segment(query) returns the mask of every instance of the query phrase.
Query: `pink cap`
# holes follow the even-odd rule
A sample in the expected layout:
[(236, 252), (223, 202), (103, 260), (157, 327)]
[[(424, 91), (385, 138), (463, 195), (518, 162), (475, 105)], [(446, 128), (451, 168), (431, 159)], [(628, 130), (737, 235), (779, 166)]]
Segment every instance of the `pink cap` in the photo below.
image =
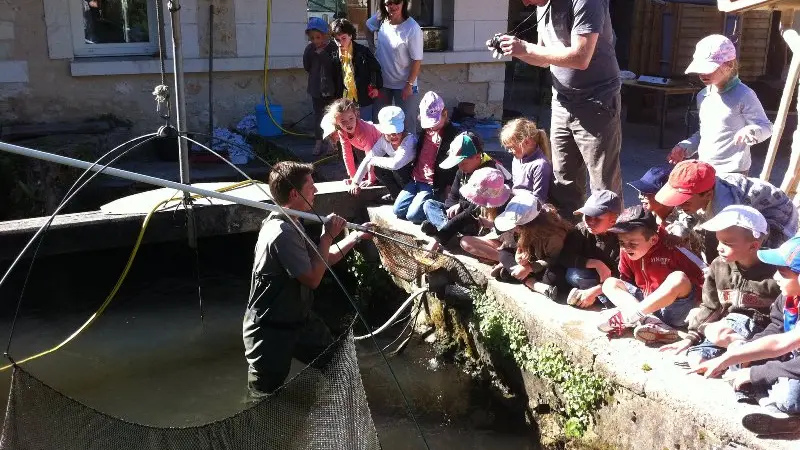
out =
[(420, 124), (423, 129), (431, 128), (437, 124), (441, 119), (445, 104), (442, 98), (437, 93), (430, 91), (425, 94), (421, 100), (419, 108), (420, 114)]
[(736, 49), (734, 44), (726, 37), (722, 35), (716, 34), (705, 37), (698, 42), (694, 53), (692, 61), (685, 71), (686, 74), (694, 73), (704, 75), (710, 74), (719, 68), (721, 64), (736, 59)]
[(461, 186), (459, 191), (463, 197), (472, 203), (482, 207), (498, 207), (504, 205), (508, 200), (511, 194), (511, 189), (505, 183), (505, 178), (502, 172), (495, 168), (486, 167), (476, 170), (470, 177), (467, 183)]

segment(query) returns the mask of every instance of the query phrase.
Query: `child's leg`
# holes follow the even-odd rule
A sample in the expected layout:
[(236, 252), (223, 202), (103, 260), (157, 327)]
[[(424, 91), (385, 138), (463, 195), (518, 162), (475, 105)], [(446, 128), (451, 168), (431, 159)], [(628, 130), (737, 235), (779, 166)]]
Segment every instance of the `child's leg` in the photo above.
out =
[(500, 244), (499, 240), (493, 239), (489, 239), (485, 237), (466, 236), (460, 239), (461, 248), (475, 257), (496, 262), (500, 259), (498, 247)]
[(706, 326), (704, 333), (707, 339), (715, 345), (726, 348), (732, 343), (736, 341), (745, 341), (750, 339), (757, 333), (762, 331), (763, 327), (759, 327), (753, 319), (743, 314), (736, 313), (732, 313), (727, 315), (724, 319)]
[(640, 300), (630, 291), (635, 290), (635, 286), (613, 277), (609, 277), (602, 285), (602, 293), (608, 298), (611, 303), (628, 315), (635, 311), (640, 307)]
[(397, 218), (405, 220), (411, 204), (418, 191), (418, 184), (412, 181), (406, 185), (402, 191), (398, 195), (393, 206), (393, 211)]
[[(658, 288), (642, 300), (639, 304), (633, 306), (643, 315), (647, 315), (666, 308), (674, 303), (678, 299), (689, 297), (693, 290), (693, 286), (687, 276), (682, 272), (677, 271), (670, 274)], [(617, 302), (610, 295), (609, 297), (616, 306)]]
[(433, 197), (433, 191), (431, 186), (423, 183), (417, 183), (419, 187), (417, 194), (414, 198), (410, 205), (406, 216), (408, 220), (416, 224), (420, 224), (426, 219), (427, 215), (424, 208), (427, 203), (427, 201)]
[(392, 197), (396, 199), (405, 184), (399, 184), (394, 175), (393, 171), (386, 169), (378, 167), (373, 167), (374, 172), (377, 180), (380, 184), (386, 187)]
[(424, 218), (434, 226), (438, 230), (444, 227), (448, 220), (446, 210), (444, 203), (431, 199), (430, 199), (424, 203), (422, 208), (424, 212)]

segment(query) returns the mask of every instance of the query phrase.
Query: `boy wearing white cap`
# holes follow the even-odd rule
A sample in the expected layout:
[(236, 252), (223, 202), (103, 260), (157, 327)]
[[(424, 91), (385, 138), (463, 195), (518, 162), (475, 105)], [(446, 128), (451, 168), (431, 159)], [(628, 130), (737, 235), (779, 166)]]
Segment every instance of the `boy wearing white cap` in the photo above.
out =
[(750, 146), (764, 141), (771, 136), (772, 126), (758, 98), (753, 90), (741, 82), (737, 74), (736, 49), (734, 45), (727, 37), (720, 35), (710, 35), (699, 41), (691, 63), (686, 70), (687, 74), (696, 73), (706, 86), (697, 96), (697, 107), (699, 112), (700, 128), (695, 134), (677, 144), (672, 150), (668, 158), (670, 162), (677, 163), (697, 153), (699, 159), (712, 165), (720, 173), (738, 173), (747, 174), (751, 165)]
[(765, 218), (757, 209), (743, 205), (732, 205), (725, 208), (715, 217), (701, 225), (702, 229), (716, 233), (719, 256), (710, 264), (703, 288), (701, 305), (689, 314), (688, 337), (677, 343), (663, 347), (662, 351), (674, 351), (678, 354), (688, 350), (688, 363), (694, 367), (703, 361), (720, 356), (731, 343), (749, 339), (769, 325), (769, 308), (780, 293), (777, 283), (772, 277), (777, 268), (759, 260), (757, 253), (768, 233), (769, 228)]
[(390, 199), (386, 198), (392, 202), (411, 179), (411, 174), (416, 153), (416, 137), (406, 131), (404, 126), (405, 114), (401, 108), (394, 106), (387, 106), (380, 110), (376, 127), (383, 135), (366, 155), (359, 166), (352, 180), (350, 192), (354, 195), (358, 195), (361, 188), (371, 185), (370, 181), (362, 181), (371, 167), (374, 171), (376, 179), (389, 190)]

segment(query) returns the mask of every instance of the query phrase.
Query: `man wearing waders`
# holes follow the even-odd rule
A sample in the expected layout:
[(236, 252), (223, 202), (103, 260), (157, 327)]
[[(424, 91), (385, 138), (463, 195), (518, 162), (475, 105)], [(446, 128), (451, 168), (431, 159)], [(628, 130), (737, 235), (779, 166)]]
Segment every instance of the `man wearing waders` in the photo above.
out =
[(620, 166), (621, 131), (620, 112), (621, 106), (619, 68), (614, 48), (615, 40), (609, 9), (609, 0), (521, 0), (525, 6), (537, 6), (538, 43), (530, 43), (507, 34), (486, 42), (496, 57), (512, 56), (532, 65), (550, 68), (553, 91), (550, 135), (554, 181), (550, 196), (564, 217), (573, 217), (572, 212), (580, 208), (586, 197), (587, 168), (590, 190), (611, 190), (622, 198), (622, 182)]
[[(289, 373), (292, 357), (322, 370), (330, 358), (321, 354), (335, 341), (330, 331), (321, 318), (312, 312), (313, 293), (325, 274), (326, 266), (320, 256), (330, 265), (335, 264), (362, 239), (370, 239), (371, 235), (359, 231), (351, 233), (333, 246), (333, 240), (343, 231), (346, 221), (335, 214), (329, 215), (319, 240), (318, 255), (304, 239), (295, 226), (303, 227), (298, 220), (279, 213), (271, 213), (262, 224), (256, 246), (250, 294), (243, 322), (243, 336), (248, 367), (248, 386), (251, 397), (260, 397), (273, 392), (281, 386)], [(312, 178), (313, 169), (312, 165), (293, 162), (280, 162), (275, 165), (269, 175), (269, 188), (275, 202), (287, 209), (311, 211), (317, 189)]]

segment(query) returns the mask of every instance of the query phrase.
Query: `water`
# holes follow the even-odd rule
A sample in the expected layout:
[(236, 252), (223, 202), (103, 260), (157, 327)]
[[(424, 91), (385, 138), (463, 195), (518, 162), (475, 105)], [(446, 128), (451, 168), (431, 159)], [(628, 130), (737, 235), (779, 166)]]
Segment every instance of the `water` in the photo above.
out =
[[(158, 426), (184, 426), (201, 424), (229, 416), (244, 408), (245, 365), (241, 337), (241, 320), (247, 293), (253, 235), (234, 238), (218, 238), (200, 242), (203, 280), (204, 319), (201, 323), (190, 253), (181, 250), (184, 245), (163, 245), (144, 248), (123, 290), (99, 321), (61, 350), (25, 365), (29, 371), (58, 390), (102, 412), (134, 422)], [(524, 423), (523, 412), (500, 401), (487, 386), (477, 383), (458, 368), (436, 361), (428, 346), (416, 339), (400, 354), (389, 361), (414, 406), (414, 411), (432, 448), (491, 449), (539, 449), (534, 431)], [(123, 265), (128, 252), (124, 250), (45, 258), (35, 265), (10, 353), (18, 359), (55, 345), (75, 329), (99, 306)], [(359, 344), (359, 362), (372, 413), (384, 450), (424, 448), (404, 407), (391, 376), (371, 343)], [(21, 270), (9, 286), (0, 291), (2, 314), (0, 337), (8, 336), (10, 319), (23, 279)], [(0, 372), (0, 392), (7, 392), (10, 372)], [(398, 335), (399, 327), (381, 336), (381, 345), (386, 345)]]

